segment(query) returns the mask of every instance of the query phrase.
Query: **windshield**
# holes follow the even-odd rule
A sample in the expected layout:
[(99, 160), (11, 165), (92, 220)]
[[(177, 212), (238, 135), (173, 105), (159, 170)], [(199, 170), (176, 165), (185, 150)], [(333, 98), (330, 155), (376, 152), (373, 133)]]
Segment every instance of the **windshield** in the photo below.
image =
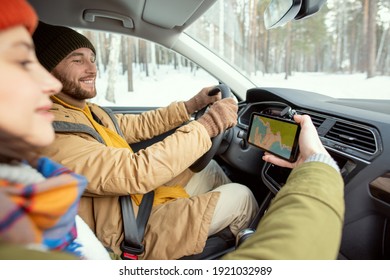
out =
[(220, 0), (198, 20), (186, 30), (187, 34), (200, 42), (237, 68), (242, 73), (251, 79), (259, 87), (286, 87), (315, 92), (338, 98), (390, 99), (390, 57), (389, 53), (390, 45), (390, 0), (328, 0), (318, 13), (305, 19), (291, 22), (281, 27), (265, 30), (263, 18), (264, 12), (270, 1), (258, 0)]

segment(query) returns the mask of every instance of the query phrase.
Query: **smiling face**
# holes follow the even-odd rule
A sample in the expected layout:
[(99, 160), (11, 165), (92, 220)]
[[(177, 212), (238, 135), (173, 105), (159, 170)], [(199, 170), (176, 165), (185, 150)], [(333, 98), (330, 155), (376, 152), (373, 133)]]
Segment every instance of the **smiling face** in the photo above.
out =
[(54, 118), (53, 114), (48, 112), (52, 105), (49, 97), (61, 90), (61, 83), (46, 71), (37, 60), (31, 36), (23, 26), (16, 26), (0, 32), (0, 133), (7, 135), (12, 139), (20, 139), (29, 144), (35, 147), (41, 147), (49, 145), (54, 139), (54, 131), (52, 125)]
[(63, 83), (63, 88), (62, 93), (68, 96), (67, 101), (69, 101), (69, 98), (79, 101), (92, 98), (96, 96), (96, 92), (95, 83), (97, 70), (95, 61), (96, 61), (95, 55), (91, 49), (87, 48), (80, 48), (70, 53), (67, 57), (66, 57), (53, 69), (52, 74)]

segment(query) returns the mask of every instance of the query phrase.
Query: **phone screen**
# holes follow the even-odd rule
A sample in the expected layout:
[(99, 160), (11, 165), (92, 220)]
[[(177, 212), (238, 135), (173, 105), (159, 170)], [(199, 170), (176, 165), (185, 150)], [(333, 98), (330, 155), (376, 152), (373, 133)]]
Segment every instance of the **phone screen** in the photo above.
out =
[(252, 113), (247, 138), (248, 143), (260, 148), (263, 150), (287, 160), (293, 163), (296, 159), (298, 154), (298, 144), (300, 128), (299, 124), (289, 120), (284, 119), (280, 119), (276, 117), (266, 116), (259, 113)]

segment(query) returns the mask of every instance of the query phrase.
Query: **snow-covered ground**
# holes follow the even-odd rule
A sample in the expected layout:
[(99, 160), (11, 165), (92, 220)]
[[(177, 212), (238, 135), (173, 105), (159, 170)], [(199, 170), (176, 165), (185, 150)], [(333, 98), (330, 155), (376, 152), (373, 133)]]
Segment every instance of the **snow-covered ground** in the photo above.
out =
[[(184, 68), (180, 71), (169, 68), (161, 68), (151, 77), (145, 77), (144, 73), (135, 71), (134, 78), (134, 92), (128, 92), (126, 76), (119, 76), (116, 85), (115, 104), (106, 101), (104, 96), (107, 84), (104, 74), (97, 82), (98, 96), (92, 100), (92, 101), (104, 106), (166, 106), (171, 102), (177, 100), (186, 100), (191, 97), (204, 87), (217, 84), (216, 80), (205, 72), (197, 69), (196, 73), (191, 72), (188, 68)], [(338, 74), (316, 73), (295, 73), (286, 80), (284, 78), (284, 73), (280, 74), (259, 74), (252, 78), (259, 86), (292, 88), (315, 92), (337, 98), (390, 99), (390, 76), (379, 76), (369, 79), (366, 78), (365, 74)]]
[(315, 73), (293, 73), (286, 81), (284, 78), (284, 74), (277, 74), (257, 75), (253, 80), (262, 86), (271, 87), (293, 88), (311, 91), (337, 98), (352, 98), (375, 99), (390, 99), (390, 76), (378, 76), (373, 78), (367, 79), (365, 74), (337, 74)]

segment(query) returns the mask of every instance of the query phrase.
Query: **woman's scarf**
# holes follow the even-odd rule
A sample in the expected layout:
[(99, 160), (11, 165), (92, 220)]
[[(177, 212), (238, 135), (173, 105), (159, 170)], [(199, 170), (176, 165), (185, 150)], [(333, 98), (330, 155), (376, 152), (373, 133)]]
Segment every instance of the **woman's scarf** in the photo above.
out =
[(42, 157), (38, 162), (37, 170), (46, 180), (40, 182), (29, 184), (25, 184), (0, 178), (0, 241), (3, 242), (21, 244), (41, 244), (51, 250), (63, 250), (77, 254), (77, 249), (80, 245), (76, 244), (74, 240), (77, 236), (75, 224), (75, 217), (77, 213), (79, 200), (87, 184), (86, 178), (80, 175), (74, 173), (65, 167), (46, 158)]

